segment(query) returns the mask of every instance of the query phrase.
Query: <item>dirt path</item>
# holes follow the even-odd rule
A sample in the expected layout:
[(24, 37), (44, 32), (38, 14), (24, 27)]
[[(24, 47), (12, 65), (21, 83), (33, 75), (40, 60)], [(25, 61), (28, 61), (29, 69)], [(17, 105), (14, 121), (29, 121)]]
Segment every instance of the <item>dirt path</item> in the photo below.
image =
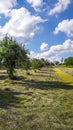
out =
[(73, 83), (73, 77), (65, 72), (64, 72), (58, 68), (54, 68), (55, 71), (59, 76), (62, 80), (68, 82)]

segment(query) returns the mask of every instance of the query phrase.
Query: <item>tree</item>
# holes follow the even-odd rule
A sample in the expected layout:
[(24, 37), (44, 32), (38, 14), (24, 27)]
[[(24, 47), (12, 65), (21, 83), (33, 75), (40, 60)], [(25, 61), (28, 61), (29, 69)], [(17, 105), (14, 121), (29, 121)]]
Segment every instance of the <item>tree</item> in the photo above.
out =
[(61, 63), (59, 61), (55, 61), (55, 65), (59, 65)]
[(6, 67), (9, 78), (12, 79), (14, 78), (14, 68), (20, 64), (22, 61), (23, 63), (26, 58), (27, 60), (27, 51), (21, 46), (19, 46), (19, 45), (16, 41), (15, 39), (14, 41), (12, 37), (8, 37), (7, 35), (2, 39), (4, 40), (0, 41), (0, 55), (1, 63)]
[(31, 65), (32, 69), (39, 69), (44, 66), (43, 65), (43, 64), (41, 60), (37, 59), (33, 59), (31, 62)]
[(26, 74), (29, 75), (30, 73), (28, 70), (30, 69), (31, 63), (29, 58), (27, 58), (25, 64), (24, 62), (23, 66), (26, 71)]
[(66, 58), (64, 63), (66, 64), (64, 65), (73, 65), (73, 57), (69, 57), (67, 58)]

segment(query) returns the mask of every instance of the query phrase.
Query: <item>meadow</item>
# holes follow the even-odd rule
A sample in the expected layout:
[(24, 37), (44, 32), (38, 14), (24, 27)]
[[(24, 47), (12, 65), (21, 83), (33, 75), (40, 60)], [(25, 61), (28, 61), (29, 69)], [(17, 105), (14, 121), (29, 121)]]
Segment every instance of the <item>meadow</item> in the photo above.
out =
[(0, 130), (73, 130), (73, 72), (73, 68), (59, 68), (51, 67), (49, 68), (43, 68), (40, 70), (35, 70), (37, 71), (32, 70), (28, 71), (30, 72), (29, 75), (26, 75), (26, 71), (23, 69), (18, 69), (16, 70), (16, 74), (17, 76), (15, 80), (9, 80), (7, 77), (7, 75), (6, 70), (0, 70)]

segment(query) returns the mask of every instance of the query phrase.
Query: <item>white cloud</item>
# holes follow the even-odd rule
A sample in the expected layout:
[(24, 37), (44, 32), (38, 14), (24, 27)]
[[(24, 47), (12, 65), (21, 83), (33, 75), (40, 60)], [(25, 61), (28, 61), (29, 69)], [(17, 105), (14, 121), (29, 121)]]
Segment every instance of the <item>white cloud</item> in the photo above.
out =
[(54, 8), (50, 10), (48, 14), (51, 15), (52, 15), (63, 12), (65, 10), (66, 10), (71, 2), (71, 0), (58, 0), (58, 1), (54, 6)]
[(24, 38), (24, 42), (26, 43), (30, 41), (34, 36), (38, 28), (38, 24), (41, 23), (42, 23), (46, 21), (44, 20), (39, 16), (31, 15), (31, 14), (28, 10), (24, 8), (19, 8), (21, 9), (14, 9), (10, 12), (9, 16), (10, 14), (10, 20), (4, 25), (6, 26), (0, 27), (0, 37), (2, 34), (2, 36), (6, 34), (11, 35), (9, 36), (18, 37), (16, 38), (20, 37)]
[(54, 56), (48, 54), (50, 53), (47, 52), (39, 54), (41, 53), (35, 53), (34, 51), (30, 51), (30, 55), (29, 56), (32, 60), (34, 58), (39, 59), (43, 58), (48, 60), (49, 62), (53, 62), (57, 61), (61, 62), (61, 58), (56, 54), (54, 54)]
[(34, 9), (35, 11), (39, 11), (40, 9), (41, 6), (42, 8), (43, 4), (43, 0), (26, 0)]
[(63, 53), (72, 52), (73, 52), (73, 41), (69, 39), (64, 42), (64, 43), (53, 46), (51, 46), (49, 50), (42, 53), (39, 53), (31, 52), (30, 55), (31, 58), (36, 58), (41, 59), (42, 58), (47, 59), (53, 61), (55, 61), (59, 59), (60, 61), (59, 55)]
[(35, 51), (30, 51), (29, 57), (32, 59), (35, 58), (37, 58), (38, 53), (34, 52)]
[(43, 42), (40, 47), (40, 50), (43, 51), (47, 50), (48, 48), (48, 44), (44, 42)]
[(0, 14), (3, 14), (7, 16), (11, 9), (17, 4), (16, 0), (0, 0)]
[(58, 54), (68, 52), (73, 52), (73, 41), (69, 39), (67, 40), (62, 44), (57, 45), (53, 46), (51, 46), (50, 51), (53, 53), (57, 53)]
[(54, 62), (57, 61), (61, 62), (61, 57), (57, 56), (59, 55), (56, 55), (49, 57), (47, 60), (50, 62), (56, 63)]
[(73, 37), (73, 19), (69, 20), (67, 19), (68, 20), (64, 20), (58, 24), (58, 25), (55, 29), (54, 34), (58, 34), (59, 32), (63, 32), (69, 37)]
[(45, 60), (47, 56), (49, 56), (47, 52), (41, 53), (37, 53), (33, 51), (30, 51), (30, 53), (29, 57), (33, 59), (34, 58), (39, 59), (44, 58)]

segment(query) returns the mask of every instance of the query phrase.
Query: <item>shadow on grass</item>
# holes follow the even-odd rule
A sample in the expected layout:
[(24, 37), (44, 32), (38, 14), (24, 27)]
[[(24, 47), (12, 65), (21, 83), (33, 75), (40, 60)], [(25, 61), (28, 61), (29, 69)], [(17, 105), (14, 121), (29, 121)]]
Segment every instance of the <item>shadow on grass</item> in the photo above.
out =
[[(12, 82), (13, 86), (16, 85), (23, 87), (26, 87), (26, 89), (29, 88), (27, 89), (31, 88), (33, 89), (48, 90), (53, 90), (60, 89), (69, 90), (73, 90), (73, 86), (68, 84), (68, 83), (61, 82), (57, 81), (43, 81), (29, 80), (25, 79), (22, 75), (21, 77), (17, 77), (17, 79)], [(0, 108), (7, 109), (9, 109), (11, 107), (21, 107), (21, 103), (24, 99), (26, 103), (27, 99), (23, 98), (20, 98), (21, 95), (27, 95), (28, 97), (28, 94), (31, 95), (33, 94), (28, 91), (27, 93), (25, 92), (18, 92), (13, 90), (9, 88), (7, 88), (3, 90), (0, 89)]]
[(7, 88), (3, 90), (0, 89), (0, 108), (8, 109), (8, 108), (12, 107), (16, 107), (18, 103), (19, 105), (20, 101), (18, 97), (16, 96), (23, 94), (19, 92), (16, 92), (8, 88)]
[[(15, 78), (12, 82), (13, 85), (23, 86), (27, 88), (28, 87), (29, 88), (33, 88), (45, 90), (52, 89), (67, 89), (65, 90), (69, 89), (73, 89), (73, 85), (71, 85), (67, 82), (53, 81), (41, 81), (33, 80), (29, 80), (23, 76), (15, 76)], [(5, 79), (9, 76), (5, 75), (0, 75), (0, 80), (7, 80)], [(44, 75), (43, 75), (43, 77), (48, 77)]]
[(0, 75), (0, 80), (5, 80), (8, 76), (9, 75)]
[(12, 83), (12, 84), (16, 84), (20, 86), (26, 87), (27, 88), (40, 89), (44, 90), (53, 89), (67, 89), (65, 90), (69, 89), (73, 89), (73, 85), (71, 85), (67, 82), (66, 84), (66, 82), (52, 81), (42, 81), (30, 80), (24, 79), (20, 80), (19, 77), (17, 80)]
[[(41, 74), (35, 74), (34, 77), (39, 77), (37, 76), (41, 77)], [(47, 79), (47, 76), (42, 74), (42, 77), (46, 77)], [(30, 73), (30, 75), (31, 75), (31, 74)]]
[(41, 74), (45, 74), (54, 73), (53, 69), (51, 72), (51, 70), (47, 71), (43, 70), (45, 71), (41, 71), (35, 72)]

